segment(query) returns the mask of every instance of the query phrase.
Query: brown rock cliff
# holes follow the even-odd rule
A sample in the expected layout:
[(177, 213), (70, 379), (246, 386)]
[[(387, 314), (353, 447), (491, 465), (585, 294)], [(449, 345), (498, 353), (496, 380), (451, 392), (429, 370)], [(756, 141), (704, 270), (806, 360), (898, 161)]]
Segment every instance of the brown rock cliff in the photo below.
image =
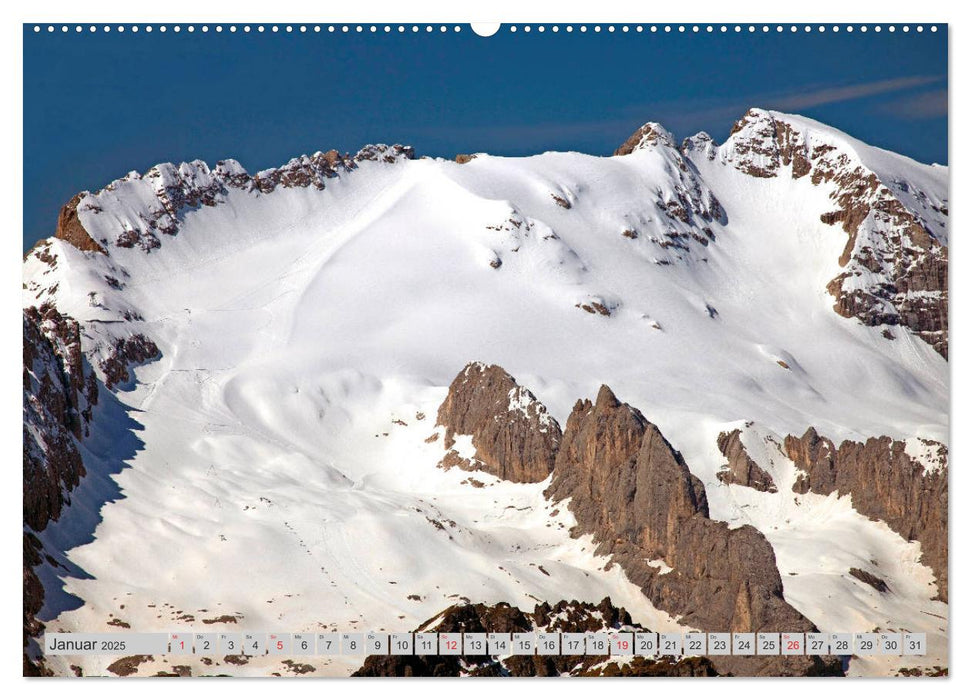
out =
[(770, 474), (757, 465), (747, 453), (744, 445), (741, 440), (741, 431), (737, 429), (729, 433), (723, 432), (718, 436), (717, 443), (719, 449), (728, 461), (727, 468), (717, 473), (716, 477), (724, 483), (742, 485), (762, 491), (773, 493), (777, 492), (777, 488)]
[(832, 441), (820, 435), (811, 427), (802, 437), (788, 436), (784, 444), (787, 455), (801, 471), (793, 487), (797, 493), (806, 493), (850, 495), (855, 509), (865, 516), (886, 522), (889, 527), (906, 539), (919, 541), (922, 546), (922, 561), (933, 570), (937, 579), (940, 599), (948, 600), (948, 474), (946, 446), (932, 441), (924, 441), (925, 446), (936, 452), (938, 466), (930, 471), (905, 452), (905, 443), (886, 437), (870, 438), (864, 443), (847, 440), (836, 447)]
[[(438, 411), (437, 424), (445, 428), (444, 443), (449, 452), (440, 466), (458, 466), (469, 470), (477, 468), (504, 479), (517, 482), (540, 482), (548, 477), (554, 466), (555, 456), (562, 434), (559, 424), (529, 390), (519, 386), (514, 378), (499, 366), (469, 363), (450, 384), (448, 395)], [(476, 451), (474, 462), (461, 458), (453, 449), (456, 435), (470, 435)]]
[[(567, 423), (548, 495), (554, 502), (570, 498), (569, 507), (578, 522), (573, 535), (593, 533), (598, 555), (610, 555), (656, 606), (680, 617), (686, 623), (707, 631), (813, 631), (814, 625), (786, 602), (772, 547), (762, 534), (748, 525), (735, 529), (709, 518), (707, 501), (702, 482), (691, 474), (682, 457), (638, 410), (617, 400), (608, 387), (602, 387), (595, 402), (578, 401)], [(718, 670), (739, 675), (801, 675), (836, 670), (836, 661), (802, 657), (728, 657), (712, 660)]]

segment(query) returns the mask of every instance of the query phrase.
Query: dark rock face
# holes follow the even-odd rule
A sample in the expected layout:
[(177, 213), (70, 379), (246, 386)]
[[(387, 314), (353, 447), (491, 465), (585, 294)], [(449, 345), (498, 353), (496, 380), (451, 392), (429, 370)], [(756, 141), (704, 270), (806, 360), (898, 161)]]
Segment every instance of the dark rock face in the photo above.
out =
[[(562, 434), (560, 426), (530, 391), (518, 385), (515, 379), (498, 366), (471, 362), (459, 373), (450, 386), (448, 394), (438, 411), (437, 424), (445, 428), (444, 443), (449, 452), (439, 465), (446, 469), (455, 466), (468, 470), (479, 469), (504, 479), (523, 483), (544, 481), (552, 471)], [(464, 459), (453, 448), (456, 435), (470, 435), (476, 451), (474, 459)]]
[(84, 193), (76, 194), (61, 210), (58, 217), (55, 237), (64, 240), (80, 250), (105, 254), (104, 248), (92, 238), (84, 228), (79, 219), (77, 209)]
[(130, 369), (134, 366), (143, 364), (158, 357), (161, 353), (154, 342), (139, 332), (125, 338), (117, 338), (109, 356), (100, 362), (100, 368), (104, 372), (106, 387), (111, 389), (118, 385), (125, 384), (131, 380)]
[[(830, 184), (835, 209), (820, 215), (824, 224), (840, 224), (849, 237), (838, 263), (845, 269), (826, 286), (835, 299), (834, 310), (842, 316), (856, 318), (867, 326), (902, 325), (932, 346), (946, 359), (948, 354), (948, 294), (947, 271), (948, 249), (932, 234), (932, 228), (946, 229), (948, 214), (947, 201), (935, 202), (925, 193), (904, 182), (884, 183), (875, 173), (851, 160), (849, 156), (831, 144), (810, 145), (805, 134), (765, 110), (751, 109), (733, 126), (730, 161), (737, 170), (758, 178), (778, 177), (783, 167), (790, 167), (793, 180), (808, 176), (813, 185)], [(912, 194), (912, 208), (908, 208), (890, 186)]]
[[(25, 649), (30, 638), (35, 637), (43, 632), (44, 626), (36, 617), (43, 605), (44, 597), (44, 589), (39, 579), (34, 571), (34, 567), (42, 562), (41, 554), (42, 548), (40, 541), (32, 534), (25, 532), (23, 538), (23, 645)], [(41, 662), (31, 659), (25, 651), (23, 655), (23, 676), (37, 677), (50, 674)]]
[(741, 431), (737, 429), (730, 433), (722, 432), (718, 437), (717, 443), (720, 451), (728, 461), (727, 468), (716, 475), (723, 483), (743, 485), (761, 491), (773, 493), (777, 492), (777, 488), (770, 474), (757, 465), (748, 455), (741, 440)]
[(97, 384), (90, 367), (81, 354), (79, 325), (72, 319), (63, 316), (51, 306), (46, 305), (40, 308), (31, 307), (23, 311), (23, 372), (23, 454), (24, 522), (34, 530), (42, 530), (48, 521), (59, 518), (62, 503), (62, 492), (73, 489), (85, 472), (76, 443), (86, 433), (92, 407), (98, 399)]
[[(578, 676), (718, 676), (710, 661), (705, 658), (676, 659), (669, 657), (654, 659), (640, 658), (622, 666), (616, 662), (597, 669), (607, 656), (512, 656), (501, 659), (485, 655), (441, 656), (368, 656), (355, 676), (407, 677), (412, 676), (465, 676), (492, 677), (503, 676), (526, 677), (571, 675)], [(494, 605), (472, 604), (452, 606), (419, 627), (418, 631), (461, 633), (552, 631), (581, 633), (617, 630), (644, 631), (641, 626), (632, 624), (630, 616), (625, 609), (616, 607), (606, 598), (598, 604), (561, 601), (553, 605), (540, 603), (531, 614), (504, 603)]]
[[(751, 525), (734, 529), (710, 519), (704, 486), (688, 469), (682, 457), (638, 410), (620, 402), (605, 385), (594, 402), (578, 400), (568, 421), (547, 496), (556, 502), (566, 499), (578, 523), (573, 534), (593, 533), (598, 555), (610, 555), (656, 606), (680, 617), (690, 625), (709, 631), (814, 631), (814, 625), (784, 601), (781, 579), (770, 543)], [(719, 671), (742, 675), (803, 675), (826, 668), (835, 673), (838, 661), (803, 657), (735, 657), (712, 660)]]
[(855, 578), (869, 585), (880, 593), (885, 593), (889, 591), (889, 588), (885, 581), (871, 573), (855, 567), (852, 567), (848, 573)]
[(106, 670), (118, 676), (126, 677), (137, 673), (139, 665), (154, 660), (152, 656), (146, 655), (124, 656), (108, 666)]
[(937, 579), (940, 599), (946, 602), (948, 598), (948, 487), (947, 446), (931, 441), (923, 441), (925, 446), (935, 453), (938, 467), (929, 471), (919, 462), (906, 453), (904, 443), (887, 437), (871, 438), (865, 442), (845, 441), (838, 447), (811, 428), (801, 438), (787, 436), (784, 446), (787, 454), (802, 472), (798, 477), (792, 489), (798, 493), (851, 495), (854, 509), (867, 517), (884, 521), (892, 529), (906, 539), (919, 541), (922, 546), (922, 562), (932, 569)]
[[(68, 492), (76, 486), (85, 472), (77, 442), (87, 434), (92, 410), (98, 399), (98, 389), (94, 373), (81, 353), (80, 328), (77, 321), (61, 315), (52, 305), (23, 309), (23, 519), (25, 530), (42, 531), (50, 521), (59, 519)], [(35, 618), (43, 605), (44, 589), (33, 568), (42, 562), (42, 544), (30, 531), (25, 531), (23, 541), (23, 643), (43, 632), (43, 624)], [(47, 675), (44, 665), (23, 654), (24, 675)]]

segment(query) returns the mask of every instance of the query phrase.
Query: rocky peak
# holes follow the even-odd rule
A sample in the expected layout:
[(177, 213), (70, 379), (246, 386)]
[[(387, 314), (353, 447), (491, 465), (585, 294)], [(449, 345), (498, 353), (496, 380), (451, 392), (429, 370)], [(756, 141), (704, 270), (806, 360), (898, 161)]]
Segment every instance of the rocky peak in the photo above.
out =
[(713, 160), (717, 157), (718, 149), (718, 145), (708, 133), (702, 131), (695, 135), (684, 139), (681, 146), (681, 152), (688, 157), (698, 155), (709, 160)]
[(555, 470), (553, 479), (546, 496), (554, 500), (574, 499), (571, 506), (584, 512), (590, 524), (605, 528), (613, 512), (612, 505), (601, 499), (608, 489), (606, 481), (611, 478), (630, 477), (649, 421), (636, 409), (620, 402), (606, 384), (600, 388), (594, 404), (587, 399), (578, 400), (568, 419), (556, 463), (564, 466)]
[(803, 473), (797, 475), (793, 490), (800, 493), (805, 493), (810, 490), (809, 480), (811, 467), (813, 481), (818, 490), (829, 492), (835, 487), (836, 475), (836, 448), (832, 441), (819, 435), (814, 427), (809, 427), (800, 439), (789, 434), (784, 441), (784, 447), (787, 455)]
[(615, 156), (627, 155), (641, 149), (659, 146), (676, 149), (675, 141), (672, 135), (667, 129), (657, 122), (648, 122), (635, 131), (614, 153)]
[[(789, 173), (794, 180), (808, 176), (812, 185), (828, 187), (835, 209), (819, 213), (822, 223), (841, 226), (848, 236), (839, 264), (845, 269), (826, 286), (835, 299), (834, 310), (844, 317), (856, 318), (868, 326), (904, 326), (947, 358), (948, 299), (947, 286), (947, 198), (946, 193), (925, 192), (913, 183), (894, 179), (887, 183), (865, 163), (852, 139), (810, 120), (760, 109), (751, 109), (734, 125), (730, 138), (719, 151), (726, 162), (743, 173), (757, 178), (772, 178)], [(884, 335), (892, 339), (894, 334), (886, 329)]]
[[(448, 394), (438, 411), (437, 424), (445, 429), (444, 442), (447, 453), (440, 466), (447, 468), (455, 466), (468, 470), (479, 469), (504, 479), (519, 482), (540, 482), (547, 478), (553, 467), (562, 434), (559, 424), (529, 390), (519, 385), (514, 378), (499, 366), (474, 362), (467, 365), (451, 383)], [(458, 436), (469, 436), (475, 454), (464, 454), (462, 445), (456, 445)]]
[[(601, 385), (596, 398), (596, 408), (604, 411), (621, 407), (621, 403), (608, 385)], [(637, 410), (628, 406), (628, 409), (635, 411)]]
[(633, 407), (619, 401), (609, 387), (601, 386), (595, 404), (579, 401), (568, 420), (548, 496), (555, 501), (571, 498), (570, 508), (577, 517), (579, 526), (585, 530), (605, 531), (651, 550), (651, 558), (663, 557), (671, 535), (683, 521), (696, 515), (708, 516), (707, 499), (701, 482), (690, 473), (680, 454), (671, 447), (658, 428)]
[(677, 147), (672, 134), (657, 122), (648, 122), (634, 133), (622, 146), (615, 151), (615, 156), (623, 156), (642, 151), (648, 151), (661, 161), (661, 165), (668, 175), (653, 191), (654, 204), (664, 231), (660, 246), (680, 259), (689, 252), (694, 242), (706, 247), (716, 238), (712, 223), (727, 223), (726, 213), (716, 196), (699, 175), (696, 168)]
[[(742, 172), (757, 177), (775, 177), (784, 161), (792, 162), (794, 152), (793, 133), (789, 124), (777, 121), (768, 110), (752, 108), (734, 124), (728, 140), (723, 147), (727, 160)], [(802, 138), (796, 137), (795, 153), (801, 155)], [(804, 170), (800, 160), (799, 172)], [(783, 142), (789, 147), (783, 149)]]
[(69, 243), (79, 250), (105, 254), (104, 248), (89, 235), (80, 222), (78, 215), (78, 206), (83, 197), (87, 195), (86, 191), (76, 195), (62, 207), (58, 217), (55, 233), (55, 237)]
[[(684, 622), (700, 629), (747, 631), (788, 629), (806, 631), (814, 629), (813, 624), (785, 602), (772, 547), (762, 534), (749, 525), (730, 530), (725, 523), (710, 520), (705, 488), (657, 427), (634, 408), (619, 401), (610, 389), (602, 386), (595, 403), (578, 401), (567, 423), (547, 497), (556, 502), (566, 500), (577, 522), (573, 535), (593, 534), (597, 554), (610, 556), (659, 608), (682, 617)], [(717, 669), (735, 673), (804, 673), (822, 661), (808, 658), (773, 660), (770, 671), (766, 659), (715, 659)]]

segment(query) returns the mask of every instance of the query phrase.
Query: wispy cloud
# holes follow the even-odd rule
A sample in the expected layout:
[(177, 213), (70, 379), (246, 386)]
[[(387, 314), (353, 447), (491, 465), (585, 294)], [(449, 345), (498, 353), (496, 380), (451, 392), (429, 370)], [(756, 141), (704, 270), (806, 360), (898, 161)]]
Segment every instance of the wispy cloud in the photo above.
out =
[(880, 105), (880, 112), (892, 114), (900, 118), (916, 121), (942, 117), (948, 115), (948, 91), (944, 89), (938, 89), (904, 96), (890, 100)]
[(662, 122), (667, 114), (681, 122), (696, 125), (711, 125), (703, 128), (713, 128), (727, 120), (737, 118), (752, 106), (781, 111), (797, 112), (825, 105), (847, 102), (880, 95), (894, 93), (939, 83), (946, 79), (942, 76), (907, 76), (840, 86), (829, 86), (811, 85), (783, 92), (759, 93), (716, 101), (667, 103), (653, 105)]
[[(534, 152), (538, 148), (561, 148), (608, 136), (618, 144), (647, 120), (660, 122), (682, 136), (702, 130), (727, 133), (729, 126), (750, 108), (759, 107), (781, 111), (800, 112), (823, 106), (909, 91), (943, 83), (945, 76), (924, 75), (901, 77), (844, 85), (805, 85), (785, 91), (744, 94), (721, 98), (692, 98), (623, 105), (613, 109), (598, 119), (538, 122), (496, 122), (485, 124), (414, 125), (410, 130), (416, 137), (446, 136), (470, 150), (495, 148), (495, 144), (504, 144), (504, 151)], [(886, 103), (898, 116), (916, 120), (947, 113), (946, 89), (905, 95)]]
[(944, 79), (940, 76), (911, 76), (830, 88), (826, 88), (808, 92), (774, 98), (772, 107), (781, 110), (797, 110), (810, 108), (828, 104), (850, 101), (872, 96), (900, 91), (939, 82)]

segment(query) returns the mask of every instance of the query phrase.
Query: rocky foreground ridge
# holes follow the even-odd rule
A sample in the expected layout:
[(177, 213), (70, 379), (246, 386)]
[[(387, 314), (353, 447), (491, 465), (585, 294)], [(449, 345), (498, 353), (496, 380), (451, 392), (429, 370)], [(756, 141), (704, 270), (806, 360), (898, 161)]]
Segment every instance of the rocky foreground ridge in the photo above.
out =
[[(611, 557), (659, 608), (681, 617), (685, 623), (703, 630), (750, 631), (816, 631), (812, 623), (786, 603), (772, 547), (761, 533), (750, 526), (730, 530), (727, 525), (710, 519), (704, 486), (689, 470), (680, 454), (670, 445), (658, 429), (636, 409), (620, 402), (605, 385), (594, 403), (584, 399), (576, 403), (555, 453), (555, 463), (546, 496), (554, 502), (566, 501), (577, 522), (573, 535), (593, 534), (598, 554)], [(481, 435), (485, 432), (487, 449), (492, 445), (490, 428), (504, 419), (505, 405), (495, 413), (477, 412), (478, 421), (473, 425), (463, 422), (461, 430), (447, 422), (450, 415), (467, 416), (455, 407), (459, 400), (480, 407), (489, 406), (496, 376), (514, 382), (501, 368), (472, 363), (461, 372), (452, 387), (438, 419), (452, 432), (470, 431), (477, 456)], [(769, 659), (735, 657), (714, 661), (721, 672), (743, 675), (802, 675), (819, 670), (820, 659), (800, 657)], [(523, 421), (511, 426), (509, 440), (519, 445), (529, 444), (530, 423)], [(538, 453), (546, 460), (550, 451), (544, 448)]]
[[(747, 525), (733, 529), (710, 518), (704, 486), (654, 424), (603, 385), (594, 401), (578, 400), (559, 439), (548, 441), (549, 427), (536, 435), (545, 408), (501, 368), (471, 362), (455, 379), (439, 413), (439, 423), (453, 442), (457, 434), (469, 436), (474, 454), (463, 458), (463, 469), (480, 469), (503, 478), (505, 454), (511, 454), (513, 464), (537, 464), (532, 481), (552, 476), (545, 495), (554, 502), (565, 501), (577, 521), (573, 536), (593, 534), (598, 554), (610, 557), (657, 607), (679, 617), (683, 622), (703, 630), (754, 631), (815, 631), (814, 624), (787, 603), (772, 547), (759, 530)], [(884, 521), (905, 538), (922, 542), (924, 560), (936, 574), (941, 598), (947, 597), (947, 488), (946, 447), (931, 441), (919, 441), (936, 455), (942, 466), (931, 472), (906, 453), (904, 443), (883, 437), (862, 443), (844, 442), (839, 449), (810, 429), (803, 438), (787, 437), (784, 449), (802, 472), (793, 489), (798, 492), (853, 494), (853, 506), (864, 515)], [(724, 482), (776, 493), (772, 477), (747, 454), (738, 430), (719, 435), (718, 446), (729, 462), (719, 477)], [(713, 660), (720, 672), (742, 675), (808, 674), (820, 672), (822, 660), (799, 657), (768, 659), (738, 657)], [(508, 395), (529, 395), (532, 420), (508, 420)], [(516, 446), (510, 451), (496, 450), (496, 444)]]
[[(510, 676), (518, 677), (577, 676), (660, 676), (693, 677), (719, 675), (709, 659), (696, 657), (681, 658), (665, 657), (650, 659), (638, 657), (621, 664), (605, 656), (579, 655), (494, 657), (467, 654), (460, 656), (368, 656), (355, 676), (374, 677), (461, 676), (484, 677)], [(495, 605), (469, 604), (451, 606), (418, 627), (417, 632), (485, 633), (494, 631), (523, 632), (543, 631), (573, 633), (624, 631), (629, 632), (648, 631), (633, 622), (625, 608), (616, 608), (607, 597), (597, 605), (575, 601), (538, 604), (531, 614), (501, 602)]]

